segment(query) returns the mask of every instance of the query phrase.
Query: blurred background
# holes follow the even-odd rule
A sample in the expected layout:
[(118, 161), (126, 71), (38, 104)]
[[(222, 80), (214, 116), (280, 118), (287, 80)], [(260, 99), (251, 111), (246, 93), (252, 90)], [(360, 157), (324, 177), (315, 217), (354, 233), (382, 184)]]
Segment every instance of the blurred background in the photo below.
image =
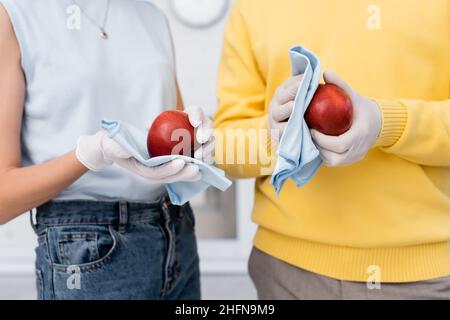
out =
[[(192, 201), (197, 216), (197, 230), (201, 260), (203, 299), (256, 299), (256, 293), (247, 274), (247, 261), (255, 228), (250, 219), (253, 200), (253, 181), (237, 181), (228, 192), (224, 193), (211, 189)], [(183, 97), (186, 105), (197, 105), (203, 107), (208, 114), (212, 116), (217, 106), (216, 89), (217, 71), (222, 47), (224, 26), (232, 0), (148, 0), (163, 10), (169, 19), (174, 39), (177, 56), (177, 72)], [(28, 213), (5, 226), (0, 226), (0, 299), (36, 299), (34, 273), (34, 250), (36, 239), (30, 226)]]

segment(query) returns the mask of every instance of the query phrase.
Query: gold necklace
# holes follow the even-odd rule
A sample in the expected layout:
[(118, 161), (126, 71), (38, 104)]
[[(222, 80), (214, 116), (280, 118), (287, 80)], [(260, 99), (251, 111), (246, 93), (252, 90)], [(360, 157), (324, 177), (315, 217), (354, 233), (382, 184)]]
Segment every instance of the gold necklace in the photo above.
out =
[(105, 40), (106, 40), (110, 37), (109, 36), (105, 29), (107, 22), (109, 14), (110, 2), (110, 0), (107, 0), (107, 4), (104, 16), (103, 22), (101, 25), (96, 22), (92, 17), (88, 15), (86, 11), (78, 4), (76, 0), (72, 0), (73, 4), (76, 5), (87, 19), (100, 30), (100, 37)]

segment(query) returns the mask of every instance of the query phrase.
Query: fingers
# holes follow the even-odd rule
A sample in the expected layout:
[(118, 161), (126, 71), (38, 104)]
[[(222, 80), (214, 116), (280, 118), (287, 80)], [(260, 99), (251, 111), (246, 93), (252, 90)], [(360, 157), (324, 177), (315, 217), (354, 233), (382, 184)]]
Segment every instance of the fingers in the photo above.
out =
[(128, 152), (124, 149), (116, 142), (112, 139), (107, 136), (105, 132), (101, 140), (101, 148), (103, 151), (105, 158), (112, 159), (128, 159), (132, 157), (129, 152)]
[(344, 153), (340, 154), (321, 148), (318, 148), (320, 152), (320, 155), (326, 166), (331, 167), (338, 167), (349, 166), (357, 162), (364, 160), (367, 154), (368, 153), (358, 152), (357, 148), (352, 148), (348, 151)]
[(212, 137), (214, 133), (213, 127), (214, 127), (213, 121), (209, 118), (205, 116), (202, 122), (197, 129), (196, 136), (197, 143), (204, 144), (211, 140)]
[(148, 167), (140, 163), (134, 158), (128, 159), (120, 159), (115, 163), (123, 168), (153, 182), (161, 183), (192, 182), (199, 181), (202, 176), (199, 167), (193, 164), (187, 164), (183, 159), (177, 159), (156, 167)]
[(195, 182), (201, 180), (202, 176), (200, 169), (197, 165), (191, 164), (187, 164), (180, 172), (169, 177), (162, 179), (161, 180), (162, 183), (169, 183), (167, 184), (178, 182)]
[(212, 120), (204, 114), (204, 112), (201, 108), (196, 106), (191, 106), (185, 112), (189, 115), (189, 120), (192, 126), (197, 129), (196, 132), (196, 139), (198, 143), (202, 144), (206, 143), (210, 140), (213, 135), (213, 131), (214, 125)]
[(214, 159), (215, 143), (215, 139), (213, 136), (210, 141), (203, 145), (195, 151), (194, 158), (203, 162), (210, 165), (214, 164)]
[(311, 130), (311, 136), (314, 142), (318, 148), (327, 150), (334, 153), (341, 154), (345, 153), (351, 148), (352, 144), (352, 137), (351, 132), (347, 132), (340, 136), (328, 136), (321, 133), (316, 130)]
[(334, 167), (347, 166), (364, 159), (367, 153), (366, 151), (362, 153), (358, 140), (354, 138), (352, 134), (345, 134), (339, 137), (332, 137), (324, 135), (312, 129), (311, 134), (316, 145), (320, 153), (320, 155), (325, 164), (330, 167)]
[(277, 91), (275, 97), (276, 95), (276, 100), (278, 104), (283, 105), (295, 99), (296, 96), (303, 76), (299, 75), (300, 76), (296, 76), (289, 79), (280, 86)]
[(189, 121), (194, 128), (198, 128), (202, 123), (204, 119), (204, 113), (202, 109), (200, 107), (196, 106), (191, 106), (185, 110), (185, 113), (187, 113), (189, 118)]
[(283, 105), (277, 106), (273, 109), (272, 113), (272, 117), (274, 121), (279, 122), (283, 122), (289, 119), (292, 114), (294, 106), (294, 101), (292, 100)]
[(172, 175), (177, 174), (183, 170), (186, 165), (185, 161), (181, 159), (176, 159), (164, 164), (153, 168), (156, 174), (156, 178), (159, 179), (163, 179)]
[(114, 162), (123, 168), (140, 176), (149, 180), (155, 180), (155, 181), (164, 179), (178, 173), (182, 171), (185, 166), (185, 161), (181, 159), (177, 159), (160, 166), (156, 167), (147, 167), (140, 163), (134, 158), (128, 159), (120, 159)]
[(325, 82), (329, 84), (333, 84), (339, 87), (345, 91), (346, 91), (347, 94), (351, 95), (352, 91), (353, 91), (351, 87), (342, 79), (335, 73), (332, 71), (325, 71), (324, 74), (324, 78)]
[(106, 167), (113, 164), (113, 161), (107, 157), (101, 145), (103, 140), (105, 136), (105, 132), (100, 132), (96, 134), (91, 136), (80, 136), (77, 142), (76, 152), (76, 156), (80, 163), (90, 170), (96, 172), (100, 171)]
[[(294, 104), (295, 98), (303, 76), (299, 75), (300, 76), (293, 77), (289, 79), (280, 86), (275, 94), (274, 100), (272, 104), (271, 111), (271, 121), (279, 124), (284, 122), (288, 120), (292, 114), (294, 108)], [(274, 129), (279, 129), (284, 132), (285, 125), (278, 126), (278, 125), (272, 123), (271, 128)]]
[(336, 153), (319, 147), (318, 148), (320, 152), (320, 155), (326, 166), (331, 167), (336, 167), (345, 165), (345, 161), (347, 157), (347, 153), (341, 154)]
[(311, 134), (312, 138), (320, 153), (320, 155), (325, 164), (330, 167), (334, 167), (343, 166), (347, 165), (347, 159), (350, 151), (352, 147), (353, 141), (351, 134), (347, 133), (338, 137), (325, 135), (315, 130), (311, 130)]

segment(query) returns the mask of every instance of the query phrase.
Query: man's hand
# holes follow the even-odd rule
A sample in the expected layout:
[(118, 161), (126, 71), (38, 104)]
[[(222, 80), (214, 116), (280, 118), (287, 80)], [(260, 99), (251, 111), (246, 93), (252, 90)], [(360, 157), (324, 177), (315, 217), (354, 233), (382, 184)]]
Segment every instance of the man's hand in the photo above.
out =
[(326, 82), (336, 85), (344, 90), (350, 97), (352, 101), (354, 109), (354, 117), (352, 126), (350, 130), (339, 137), (327, 136), (315, 130), (311, 131), (312, 138), (319, 150), (322, 158), (327, 166), (333, 167), (348, 166), (360, 161), (364, 159), (370, 149), (374, 145), (378, 138), (382, 127), (382, 117), (380, 109), (377, 103), (363, 96), (356, 92), (345, 82), (332, 72), (325, 72), (324, 77)]
[(279, 141), (283, 134), (294, 107), (294, 101), (303, 76), (299, 76), (293, 77), (284, 82), (276, 91), (274, 96), (270, 105), (269, 126), (271, 130), (273, 140)]
[(186, 109), (185, 113), (188, 113), (190, 123), (196, 130), (196, 141), (200, 146), (195, 152), (194, 158), (201, 161), (211, 165), (214, 164), (214, 154), (215, 146), (214, 127), (213, 122), (204, 112), (200, 107), (193, 106)]

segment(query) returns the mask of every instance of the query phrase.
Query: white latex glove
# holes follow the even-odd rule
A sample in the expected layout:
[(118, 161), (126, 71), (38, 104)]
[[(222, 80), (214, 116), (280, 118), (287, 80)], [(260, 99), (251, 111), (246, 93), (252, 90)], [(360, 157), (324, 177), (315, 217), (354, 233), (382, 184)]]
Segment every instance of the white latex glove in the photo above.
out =
[(381, 131), (382, 125), (382, 115), (379, 107), (377, 103), (361, 95), (355, 91), (345, 82), (332, 72), (324, 72), (324, 78), (326, 82), (336, 85), (344, 90), (350, 97), (352, 101), (354, 109), (354, 117), (352, 126), (349, 131), (338, 137), (327, 136), (315, 130), (311, 130), (311, 134), (314, 142), (320, 151), (321, 157), (327, 166), (334, 167), (351, 165), (364, 159), (368, 152), (373, 146), (377, 140)]
[(208, 164), (214, 164), (214, 152), (215, 146), (214, 129), (213, 122), (210, 118), (206, 116), (204, 112), (201, 108), (196, 106), (191, 106), (184, 111), (188, 114), (190, 123), (196, 130), (196, 140), (201, 146), (195, 151), (194, 156), (195, 158)]
[(303, 76), (299, 75), (291, 78), (286, 81), (277, 89), (270, 105), (269, 126), (271, 131), (272, 139), (278, 142), (280, 141), (286, 127), (289, 119), (292, 113), (294, 105), (294, 101)]
[(76, 155), (79, 161), (90, 170), (95, 171), (101, 171), (114, 163), (129, 171), (153, 182), (162, 184), (178, 182), (193, 182), (201, 179), (201, 174), (198, 166), (192, 164), (188, 164), (183, 160), (177, 159), (160, 166), (151, 168), (143, 165), (129, 154), (117, 143), (108, 137), (106, 131), (101, 131), (96, 134), (91, 136), (83, 136), (79, 138), (76, 150)]

